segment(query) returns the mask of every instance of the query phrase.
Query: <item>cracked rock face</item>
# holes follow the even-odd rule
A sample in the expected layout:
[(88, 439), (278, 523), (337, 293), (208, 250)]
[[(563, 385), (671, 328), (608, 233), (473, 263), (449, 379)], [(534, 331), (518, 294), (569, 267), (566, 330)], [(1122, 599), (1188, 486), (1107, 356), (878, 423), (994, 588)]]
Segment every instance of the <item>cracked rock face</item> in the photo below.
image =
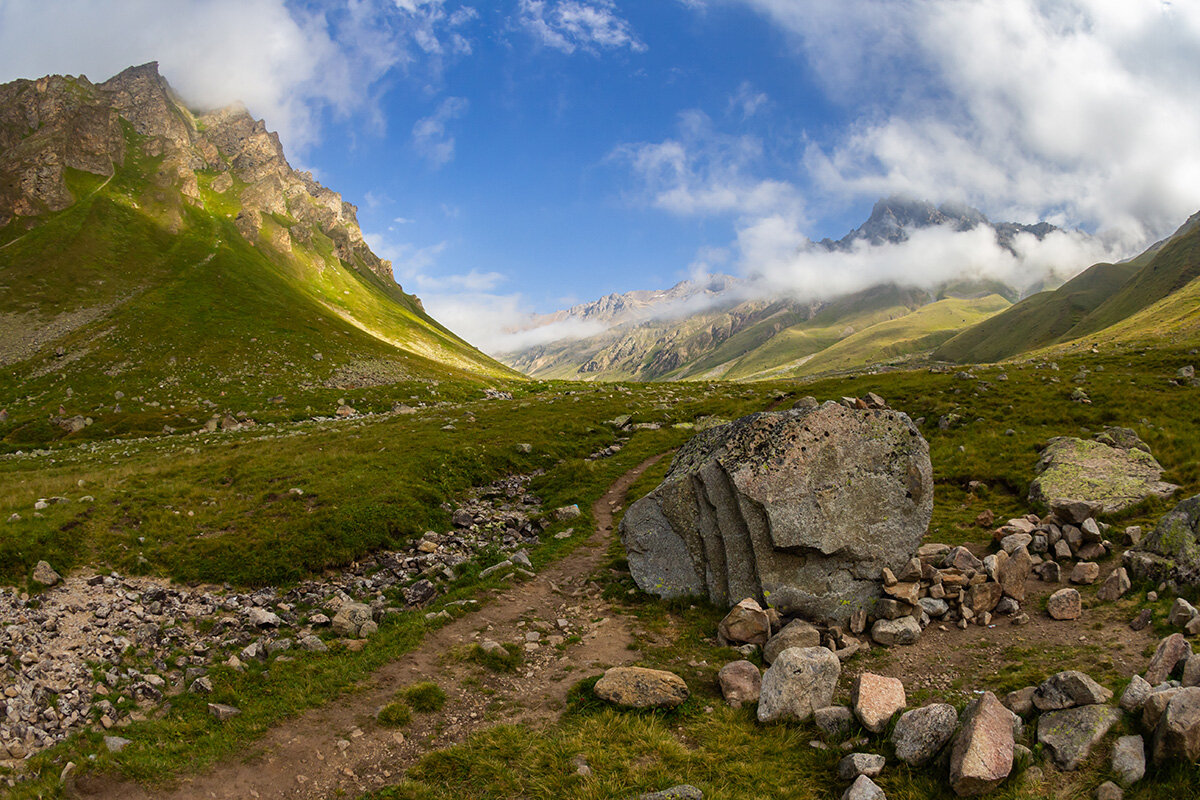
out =
[(858, 410), (828, 402), (816, 408), (755, 414), (701, 433), (680, 449), (663, 484), (630, 507), (619, 529), (633, 576), (641, 590), (664, 597), (699, 595), (726, 606), (748, 596), (776, 607), (783, 613), (823, 621), (843, 621), (879, 596), (882, 568), (900, 570), (919, 547), (932, 514), (932, 477), (928, 445), (906, 414), (886, 409)]

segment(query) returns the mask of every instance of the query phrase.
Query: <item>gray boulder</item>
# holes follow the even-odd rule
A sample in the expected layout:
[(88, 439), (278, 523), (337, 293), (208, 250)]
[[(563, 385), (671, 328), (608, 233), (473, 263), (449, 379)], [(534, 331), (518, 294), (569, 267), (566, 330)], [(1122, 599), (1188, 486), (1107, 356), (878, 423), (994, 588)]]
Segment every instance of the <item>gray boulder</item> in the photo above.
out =
[(840, 674), (840, 662), (829, 649), (821, 647), (784, 649), (764, 675), (757, 712), (758, 722), (789, 721), (803, 721), (809, 718), (815, 710), (830, 706)]
[(886, 647), (897, 645), (913, 645), (919, 640), (921, 629), (919, 623), (910, 616), (905, 616), (898, 619), (892, 620), (881, 619), (876, 621), (872, 627), (871, 636), (876, 643)]
[(814, 723), (821, 732), (824, 738), (828, 740), (841, 740), (849, 736), (853, 725), (853, 714), (848, 707), (838, 705), (815, 709), (813, 715)]
[(958, 714), (954, 707), (948, 704), (931, 704), (905, 713), (900, 716), (893, 731), (892, 738), (897, 758), (913, 767), (921, 767), (932, 761), (953, 736), (958, 723)]
[(1038, 719), (1037, 732), (1038, 741), (1048, 749), (1058, 767), (1067, 771), (1077, 769), (1090, 754), (1092, 748), (1121, 719), (1121, 710), (1101, 705), (1088, 705), (1064, 710), (1046, 712)]
[(761, 413), (701, 432), (679, 450), (663, 484), (630, 507), (619, 528), (633, 577), (641, 590), (664, 597), (699, 595), (725, 607), (745, 596), (768, 602), (784, 614), (822, 621), (845, 621), (854, 609), (867, 606), (880, 594), (879, 578), (884, 567), (900, 572), (919, 547), (932, 513), (932, 474), (927, 443), (906, 415), (892, 410), (854, 410), (829, 401), (817, 408)]
[(1200, 586), (1200, 494), (1178, 503), (1172, 510), (1162, 517), (1155, 529), (1145, 536), (1139, 545), (1127, 551), (1124, 556), (1124, 562), (1132, 577), (1156, 582), (1173, 581), (1180, 585)]
[(837, 773), (840, 780), (847, 782), (855, 781), (862, 774), (872, 779), (882, 773), (886, 763), (884, 756), (876, 754), (858, 753), (851, 753), (840, 760), (837, 766)]

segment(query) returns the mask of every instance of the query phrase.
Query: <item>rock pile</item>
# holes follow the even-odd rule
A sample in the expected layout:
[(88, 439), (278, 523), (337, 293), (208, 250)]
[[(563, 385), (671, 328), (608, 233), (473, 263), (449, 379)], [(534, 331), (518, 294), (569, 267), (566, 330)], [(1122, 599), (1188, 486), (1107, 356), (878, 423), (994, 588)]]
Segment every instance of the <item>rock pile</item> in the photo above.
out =
[(745, 596), (768, 603), (783, 613), (834, 623), (845, 622), (853, 610), (869, 605), (880, 593), (880, 577), (884, 569), (900, 570), (909, 562), (925, 534), (932, 511), (932, 476), (927, 443), (906, 414), (878, 407), (883, 401), (849, 400), (844, 404), (827, 402), (819, 406), (756, 414), (699, 433), (678, 452), (664, 483), (629, 508), (619, 529), (635, 582), (643, 591), (665, 597), (696, 595), (726, 606)]
[[(842, 800), (861, 797), (884, 798), (884, 793), (872, 779), (886, 771), (889, 756), (912, 768), (944, 770), (949, 786), (960, 797), (987, 795), (1009, 779), (1015, 770), (1034, 759), (1033, 744), (1040, 745), (1042, 756), (1064, 771), (1079, 770), (1118, 722), (1142, 733), (1118, 737), (1110, 750), (1111, 770), (1120, 783), (1108, 790), (1113, 798), (1145, 777), (1147, 758), (1157, 765), (1200, 760), (1200, 658), (1182, 636), (1176, 633), (1161, 642), (1143, 677), (1134, 676), (1115, 707), (1113, 692), (1080, 671), (1064, 671), (1000, 699), (988, 691), (978, 692), (960, 715), (953, 706), (937, 702), (908, 710), (904, 687), (899, 680), (866, 672), (858, 676), (852, 689), (850, 706), (822, 705), (833, 700), (840, 672), (837, 659), (824, 647), (785, 648), (762, 676), (757, 716), (760, 722), (803, 722), (811, 719), (825, 738), (852, 752), (837, 762), (838, 779), (849, 785)], [(739, 706), (750, 702), (758, 670), (744, 659), (727, 665), (720, 671), (718, 684), (728, 704)], [(851, 738), (856, 720), (869, 738)]]
[[(445, 533), (427, 533), (407, 550), (377, 553), (343, 572), (302, 583), (283, 593), (271, 588), (242, 593), (178, 587), (160, 579), (106, 575), (60, 577), (49, 564), (39, 563), (32, 578), (48, 588), (33, 597), (12, 589), (0, 590), (0, 676), (5, 687), (0, 699), (0, 767), (9, 767), (85, 727), (117, 728), (148, 716), (174, 692), (212, 692), (206, 670), (217, 662), (243, 670), (246, 663), (290, 657), (289, 651), (325, 651), (332, 637), (353, 639), (371, 636), (386, 617), (407, 606), (422, 606), (439, 593), (438, 585), (454, 577), (454, 570), (473, 560), (484, 546), (514, 552), (505, 562), (508, 573), (531, 572), (522, 548), (537, 541), (542, 528), (540, 500), (527, 492), (531, 476), (513, 476), (474, 491), (453, 514), (454, 529)], [(106, 665), (100, 680), (93, 678), (93, 664)]]

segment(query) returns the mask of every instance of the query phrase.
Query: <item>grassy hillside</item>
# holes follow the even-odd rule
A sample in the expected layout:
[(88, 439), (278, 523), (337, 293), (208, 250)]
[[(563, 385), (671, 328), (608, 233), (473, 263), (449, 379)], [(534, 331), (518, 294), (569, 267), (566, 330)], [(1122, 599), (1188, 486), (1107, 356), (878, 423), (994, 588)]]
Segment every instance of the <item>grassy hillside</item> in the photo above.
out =
[[(1200, 219), (1193, 217), (1168, 240), (1155, 245), (1134, 259), (1117, 264), (1097, 264), (1054, 291), (1043, 292), (1025, 299), (1006, 311), (952, 338), (934, 352), (933, 358), (963, 363), (989, 363), (1047, 346), (1084, 337), (1093, 338), (1103, 330), (1131, 318), (1191, 284), (1200, 274)], [(1125, 325), (1120, 329), (1126, 337), (1138, 335), (1132, 326)]]
[(1107, 298), (1120, 288), (1139, 268), (1134, 262), (1114, 264), (1096, 264), (1057, 289), (1032, 295), (991, 318), (954, 336), (934, 352), (933, 358), (962, 363), (991, 363), (1043, 345), (1058, 341)]
[[(247, 242), (235, 225), (240, 209), (236, 185), (219, 194), (202, 179), (200, 207), (187, 203), (177, 189), (153, 181), (159, 164), (131, 146), (124, 166), (109, 180), (79, 172), (70, 177), (78, 202), (23, 233), (14, 222), (0, 231), (0, 403), (9, 419), (0, 423), (0, 441), (12, 449), (67, 436), (55, 420), (80, 415), (93, 421), (77, 438), (198, 428), (213, 414), (244, 414), (259, 421), (332, 413), (348, 390), (408, 384), (403, 398), (431, 399), (439, 381), (469, 385), (520, 377), (468, 345), (426, 315), (414, 298), (367, 270), (353, 268), (333, 255), (333, 243), (316, 230), (305, 244), (281, 246), (277, 234), (297, 222), (282, 213), (265, 220), (259, 242)], [(361, 394), (355, 400), (371, 405), (372, 399)]]

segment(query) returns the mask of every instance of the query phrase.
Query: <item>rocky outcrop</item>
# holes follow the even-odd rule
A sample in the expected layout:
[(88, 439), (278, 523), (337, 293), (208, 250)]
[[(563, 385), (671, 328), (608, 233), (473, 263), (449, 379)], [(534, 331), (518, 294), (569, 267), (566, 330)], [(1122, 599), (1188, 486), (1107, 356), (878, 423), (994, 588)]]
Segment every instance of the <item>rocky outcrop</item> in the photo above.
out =
[(844, 620), (879, 597), (883, 568), (901, 571), (919, 547), (932, 513), (932, 481), (928, 446), (907, 415), (889, 410), (848, 408), (829, 401), (817, 408), (757, 414), (700, 433), (679, 451), (663, 484), (630, 508), (619, 528), (635, 581), (642, 590), (664, 597), (700, 595), (725, 606), (742, 597), (753, 597), (786, 613), (823, 621)]
[(1174, 509), (1162, 517), (1155, 529), (1143, 539), (1140, 545), (1126, 552), (1124, 557), (1126, 566), (1131, 576), (1156, 582), (1173, 581), (1179, 585), (1200, 586), (1200, 494), (1180, 502)]
[(1161, 480), (1162, 468), (1136, 436), (1131, 440), (1126, 436), (1106, 436), (1109, 443), (1066, 437), (1054, 437), (1043, 451), (1035, 469), (1037, 476), (1029, 488), (1029, 502), (1053, 508), (1075, 500), (1099, 504), (1103, 513), (1115, 513), (1150, 497), (1170, 497), (1179, 487)]
[[(0, 85), (0, 228), (15, 218), (29, 222), (46, 213), (65, 209), (77, 200), (67, 183), (69, 169), (109, 177), (124, 164), (132, 146), (146, 157), (160, 159), (154, 184), (177, 188), (185, 202), (200, 205), (202, 179), (218, 194), (229, 195), (239, 208), (237, 227), (251, 243), (265, 242), (277, 250), (290, 252), (293, 244), (310, 244), (319, 233), (333, 242), (333, 255), (359, 270), (373, 274), (388, 285), (394, 282), (390, 263), (377, 258), (364, 242), (354, 207), (306, 173), (294, 171), (288, 163), (277, 135), (239, 104), (196, 116), (183, 102), (159, 73), (156, 63), (130, 68), (99, 85), (84, 77), (52, 76)], [(294, 219), (296, 224), (268, 226), (266, 218), (276, 214)]]

